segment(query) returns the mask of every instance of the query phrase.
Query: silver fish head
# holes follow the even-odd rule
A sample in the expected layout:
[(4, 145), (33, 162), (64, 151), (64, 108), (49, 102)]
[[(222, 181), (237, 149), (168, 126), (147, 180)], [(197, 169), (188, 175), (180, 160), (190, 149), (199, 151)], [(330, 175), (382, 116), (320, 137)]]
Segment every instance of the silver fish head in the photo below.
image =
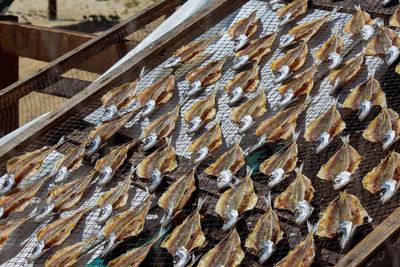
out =
[(113, 169), (109, 166), (107, 166), (102, 169), (100, 174), (99, 177), (100, 181), (97, 183), (100, 185), (104, 185), (108, 183), (111, 179), (113, 176)]
[(283, 96), (282, 94), (282, 98), (278, 105), (282, 108), (287, 106), (292, 100), (294, 96), (294, 93), (292, 89), (290, 88)]
[(384, 204), (390, 200), (394, 195), (397, 190), (398, 186), (398, 182), (396, 180), (392, 179), (387, 179), (383, 184), (380, 189), (380, 200), (382, 204)]
[(331, 70), (336, 68), (342, 61), (342, 56), (340, 55), (336, 52), (331, 52), (328, 57), (329, 69)]
[(176, 252), (174, 257), (173, 259), (173, 263), (174, 267), (182, 267), (186, 266), (190, 259), (190, 254), (184, 246), (181, 246)]
[(346, 220), (347, 221), (344, 221), (340, 224), (338, 234), (339, 232), (339, 237), (340, 245), (341, 249), (345, 249), (348, 246), (357, 227), (357, 225), (352, 225), (354, 224), (350, 221)]
[(285, 65), (278, 70), (278, 71), (276, 75), (276, 79), (275, 77), (274, 82), (276, 84), (281, 82), (288, 78), (290, 73), (290, 69), (289, 66)]
[(193, 134), (195, 132), (202, 126), (203, 122), (203, 121), (200, 116), (196, 116), (190, 121), (189, 125), (189, 129), (187, 131), (188, 134)]
[(112, 106), (106, 109), (105, 110), (103, 113), (103, 118), (102, 116), (101, 121), (108, 121), (114, 118), (118, 115), (118, 110), (116, 106), (114, 105), (112, 105)]
[(235, 52), (241, 49), (242, 48), (248, 43), (249, 39), (245, 34), (242, 34), (235, 40), (234, 45), (234, 50)]
[(4, 178), (3, 184), (1, 186), (0, 191), (0, 195), (2, 195), (8, 192), (14, 187), (15, 183), (14, 174), (6, 174), (1, 177), (3, 178), (2, 181)]
[(29, 256), (28, 257), (28, 263), (31, 263), (38, 259), (45, 251), (44, 252), (45, 247), (45, 243), (44, 240), (39, 240), (35, 245), (33, 250)]
[(280, 41), (279, 48), (282, 49), (283, 49), (289, 46), (294, 43), (295, 37), (295, 35), (289, 34), (282, 36), (281, 40)]
[(232, 67), (233, 70), (237, 70), (241, 68), (247, 64), (249, 59), (249, 57), (246, 53), (246, 55), (244, 55), (237, 59), (235, 59), (234, 64)]
[(64, 166), (60, 168), (60, 171), (59, 169), (57, 173), (56, 173), (54, 182), (55, 184), (59, 184), (67, 178), (69, 174), (67, 167)]
[(144, 108), (141, 113), (142, 118), (143, 117), (146, 117), (150, 115), (155, 109), (156, 108), (156, 104), (155, 100), (152, 99), (150, 100), (146, 103)]
[(271, 188), (275, 187), (277, 185), (284, 179), (285, 171), (281, 168), (275, 168), (271, 174), (271, 179), (269, 181), (268, 186)]
[(228, 101), (228, 105), (232, 105), (236, 103), (243, 95), (243, 91), (242, 87), (238, 87), (240, 86), (236, 87), (235, 87)]
[(165, 69), (169, 68), (173, 68), (180, 67), (182, 65), (180, 61), (181, 61), (181, 57), (174, 57), (174, 59), (172, 60), (173, 61), (167, 64), (163, 67)]
[(292, 20), (292, 14), (291, 12), (287, 12), (282, 19), (278, 24), (279, 29), (280, 28), (282, 27), (288, 23)]
[(96, 135), (91, 141), (89, 145), (88, 155), (91, 156), (93, 155), (100, 146), (101, 144), (101, 139), (100, 135)]
[(34, 219), (34, 221), (39, 222), (44, 219), (46, 218), (53, 212), (54, 208), (54, 203), (51, 203), (47, 205), (42, 212), (43, 213), (38, 214)]
[(317, 142), (319, 142), (319, 144), (316, 149), (316, 153), (318, 154), (319, 153), (329, 144), (330, 140), (330, 134), (326, 132), (322, 132), (318, 138), (317, 137)]
[(152, 181), (149, 187), (149, 192), (152, 193), (155, 191), (162, 181), (163, 176), (161, 172), (157, 169), (154, 169), (151, 174), (150, 176), (152, 180)]
[(145, 141), (145, 145), (143, 146), (143, 150), (146, 151), (147, 151), (154, 147), (158, 141), (158, 140), (157, 136), (155, 132), (151, 132), (149, 136), (143, 141)]
[(190, 84), (190, 86), (191, 88), (187, 94), (189, 96), (193, 96), (198, 92), (199, 92), (202, 87), (202, 85), (201, 81), (197, 80)]
[(333, 187), (335, 190), (339, 190), (340, 189), (349, 183), (351, 177), (351, 173), (350, 173), (347, 171), (343, 171), (339, 173), (338, 173), (333, 180)]
[(362, 100), (358, 108), (360, 112), (358, 117), (360, 121), (366, 120), (365, 119), (369, 113), (371, 109), (371, 102), (368, 100)]
[(337, 78), (334, 82), (335, 83), (331, 84), (331, 88), (329, 92), (330, 97), (331, 96), (335, 94), (338, 89), (342, 86), (342, 80), (341, 78)]
[(103, 250), (101, 252), (101, 256), (102, 258), (106, 256), (113, 248), (115, 244), (116, 236), (114, 232), (112, 232), (108, 237), (104, 246)]
[(233, 176), (233, 175), (232, 171), (228, 169), (229, 170), (224, 170), (220, 172), (217, 178), (217, 183), (218, 189), (222, 189), (229, 186), (231, 183)]
[(312, 213), (314, 209), (307, 201), (303, 200), (300, 200), (295, 208), (295, 212), (294, 217), (295, 215), (295, 221), (298, 225), (302, 224), (309, 218)]
[(264, 264), (270, 257), (274, 251), (274, 243), (270, 240), (266, 240), (261, 246), (261, 254), (259, 259), (259, 263), (262, 264)]
[(396, 134), (394, 130), (388, 130), (383, 138), (382, 149), (385, 150), (389, 148), (395, 141), (395, 138)]
[(244, 133), (253, 125), (254, 121), (251, 115), (245, 115), (240, 121), (240, 126), (238, 132), (239, 134), (243, 134)]
[(209, 150), (207, 147), (202, 147), (198, 152), (199, 156), (194, 160), (194, 163), (197, 164), (204, 160), (207, 157)]
[(100, 209), (99, 215), (97, 219), (96, 218), (96, 223), (100, 225), (105, 223), (110, 216), (111, 216), (113, 209), (112, 205), (108, 203)]
[(227, 215), (227, 218), (222, 228), (222, 231), (227, 231), (233, 228), (236, 224), (238, 220), (239, 216), (238, 211), (236, 209), (232, 209), (228, 211), (226, 215)]
[(374, 28), (370, 25), (366, 25), (362, 28), (361, 32), (361, 36), (364, 41), (365, 41), (369, 40), (372, 36), (374, 32)]
[(386, 61), (388, 65), (389, 65), (393, 64), (396, 59), (397, 59), (400, 53), (399, 47), (391, 45), (388, 49), (385, 56), (386, 56)]

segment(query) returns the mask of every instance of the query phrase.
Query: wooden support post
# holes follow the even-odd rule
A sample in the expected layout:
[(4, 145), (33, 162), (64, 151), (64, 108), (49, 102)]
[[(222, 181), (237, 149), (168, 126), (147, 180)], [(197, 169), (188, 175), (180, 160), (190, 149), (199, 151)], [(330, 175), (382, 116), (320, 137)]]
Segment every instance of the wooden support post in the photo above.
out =
[(57, 17), (57, 0), (48, 0), (48, 16), (50, 20), (55, 20)]

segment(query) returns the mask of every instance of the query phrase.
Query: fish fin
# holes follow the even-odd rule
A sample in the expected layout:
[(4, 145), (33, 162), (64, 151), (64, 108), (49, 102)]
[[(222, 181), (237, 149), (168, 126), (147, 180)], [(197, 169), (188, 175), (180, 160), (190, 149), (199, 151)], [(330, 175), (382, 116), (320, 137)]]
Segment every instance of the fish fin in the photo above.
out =
[(349, 142), (350, 135), (349, 134), (345, 136), (342, 136), (340, 137), (344, 144), (348, 144)]
[(303, 170), (304, 163), (301, 163), (300, 167), (296, 168), (295, 171), (297, 174), (301, 174)]

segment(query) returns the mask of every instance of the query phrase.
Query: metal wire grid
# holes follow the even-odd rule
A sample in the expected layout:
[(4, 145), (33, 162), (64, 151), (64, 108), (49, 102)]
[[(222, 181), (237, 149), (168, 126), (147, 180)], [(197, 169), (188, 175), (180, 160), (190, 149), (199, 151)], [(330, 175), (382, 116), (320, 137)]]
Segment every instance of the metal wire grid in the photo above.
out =
[[(370, 215), (374, 218), (373, 225), (377, 225), (398, 206), (398, 195), (382, 208), (377, 197), (361, 188), (361, 178), (385, 156), (378, 145), (370, 143), (360, 137), (360, 131), (366, 128), (367, 123), (358, 123), (354, 113), (343, 117), (348, 125), (343, 134), (351, 133), (350, 143), (364, 156), (373, 151), (377, 157), (367, 157), (362, 161), (353, 181), (348, 187), (349, 192), (358, 196)], [(305, 162), (304, 173), (311, 179), (316, 190), (315, 197), (312, 203), (315, 209), (310, 221), (317, 222), (318, 212), (322, 212), (332, 199), (339, 194), (332, 191), (332, 185), (315, 177), (320, 165), (324, 163), (335, 153), (341, 141), (336, 137), (323, 154), (316, 156), (313, 144), (299, 142), (299, 158)], [(224, 222), (213, 213), (218, 194), (199, 189), (190, 204), (183, 213), (188, 214), (192, 211), (197, 198), (209, 196), (202, 210), (207, 214), (202, 222), (202, 226), (207, 238), (207, 242), (198, 254), (203, 254), (217, 244), (223, 237), (219, 230)], [(55, 143), (61, 133), (66, 134), (87, 128), (90, 124), (98, 124), (103, 110), (98, 109), (82, 121), (83, 117), (99, 106), (99, 102), (93, 102), (85, 109), (31, 145), (28, 150)], [(262, 2), (250, 1), (198, 39), (215, 35), (235, 21), (247, 15), (255, 8), (259, 8), (260, 29), (257, 34), (261, 36), (274, 30), (277, 22), (271, 11)], [(294, 226), (290, 213), (278, 211), (285, 234), (285, 239), (280, 242), (273, 257), (270, 261), (271, 264), (281, 259), (305, 237), (307, 231), (305, 226), (300, 227)], [(270, 62), (282, 53), (276, 49), (277, 40), (272, 48), (272, 53), (266, 57), (261, 64), (260, 73), (261, 82), (259, 88), (266, 88), (269, 84), (268, 93), (269, 110), (262, 120), (277, 112), (276, 105), (280, 97), (270, 82), (273, 76), (269, 69)], [(26, 244), (25, 249), (5, 261), (8, 264), (24, 264), (27, 255), (33, 248), (34, 232), (41, 228), (32, 224), (31, 231), (25, 226), (20, 228), (10, 237), (5, 246), (12, 247), (24, 240)], [(313, 107), (306, 111), (298, 123), (299, 129), (324, 112), (334, 100), (325, 96), (329, 87), (324, 79), (320, 84), (316, 84), (313, 93), (318, 92), (313, 100)], [(219, 90), (217, 96), (218, 101), (217, 108), (219, 113), (224, 115), (221, 126), (225, 141), (223, 150), (232, 145), (237, 138), (237, 126), (229, 121), (230, 110), (226, 107), (225, 98), (221, 96), (223, 90)], [(335, 263), (341, 255), (337, 240), (322, 240), (316, 237), (318, 251), (316, 262), (322, 265)], [(331, 35), (330, 29), (339, 29), (352, 15), (338, 13), (331, 24), (326, 24), (309, 43), (310, 55)], [(186, 147), (190, 139), (186, 136), (186, 124), (180, 120), (174, 132), (173, 138), (177, 153), (180, 157), (180, 169), (188, 169)], [(98, 231), (99, 227), (94, 224), (95, 214), (90, 213), (80, 222), (63, 246), (74, 244), (74, 237), (85, 238)], [(242, 240), (244, 240), (262, 213), (258, 208), (244, 214), (237, 227)], [(149, 119), (151, 120), (173, 108), (178, 102), (181, 96), (189, 87), (182, 76), (176, 79), (178, 88), (169, 103), (158, 108), (157, 112)], [(366, 65), (357, 79), (344, 88), (347, 89), (366, 79), (371, 68), (381, 70), (376, 76), (385, 70), (385, 66), (380, 58), (366, 57)], [(207, 49), (206, 53), (215, 53), (206, 62), (219, 58), (232, 50), (232, 44), (224, 35), (218, 42)], [(145, 262), (159, 266), (170, 263), (172, 259), (168, 252), (155, 246), (154, 250)], [(234, 73), (228, 69), (231, 63), (229, 58), (223, 69), (223, 76), (219, 82), (206, 88), (196, 99), (196, 100), (221, 87), (233, 77)], [(140, 87), (145, 87), (167, 74), (161, 69), (162, 65), (147, 74), (142, 80)], [(383, 82), (383, 87), (388, 96), (388, 106), (394, 109), (397, 103), (394, 82), (388, 81), (389, 89)], [(42, 202), (50, 186), (47, 182), (40, 190), (24, 214), (29, 214), (32, 208)], [(150, 235), (160, 230), (155, 227), (127, 243), (131, 248), (148, 241)], [(84, 195), (84, 205), (92, 203), (97, 199), (100, 189), (94, 187)], [(292, 173), (282, 184), (273, 190), (273, 199), (288, 186), (294, 175)], [(297, 23), (311, 20), (326, 14), (326, 11), (310, 10), (307, 16)], [(253, 128), (242, 143), (244, 148), (257, 141), (252, 137)], [(242, 265), (255, 264), (256, 258), (247, 252)], [(371, 225), (359, 229), (356, 238), (360, 239), (371, 230)], [(256, 172), (253, 176), (255, 182), (265, 183), (266, 177)], [(128, 134), (134, 138), (141, 132), (133, 129), (121, 131), (124, 135)], [(199, 172), (216, 158), (219, 153), (215, 153), (215, 156), (210, 158), (199, 168)], [(45, 163), (37, 176), (43, 176), (51, 163)], [(182, 107), (182, 113), (190, 107), (195, 99), (191, 99)], [(122, 176), (130, 167), (125, 164), (118, 172)], [(355, 40), (344, 36), (346, 46), (350, 46)], [(116, 136), (115, 144), (122, 144), (123, 136)], [(182, 75), (197, 65), (186, 65)], [(91, 259), (95, 258), (99, 253), (99, 248), (89, 255)], [(346, 59), (361, 51), (361, 44)], [(311, 65), (311, 59), (309, 55), (306, 64), (300, 71)], [(47, 255), (44, 255), (37, 264), (43, 263)], [(242, 169), (238, 174), (241, 178), (244, 174)], [(35, 176), (25, 182), (36, 180)], [(284, 29), (285, 34), (291, 24)], [(76, 175), (82, 175), (81, 169)], [(264, 192), (257, 192), (260, 197)], [(269, 156), (265, 155), (260, 161)], [(57, 249), (51, 249), (52, 253)]]

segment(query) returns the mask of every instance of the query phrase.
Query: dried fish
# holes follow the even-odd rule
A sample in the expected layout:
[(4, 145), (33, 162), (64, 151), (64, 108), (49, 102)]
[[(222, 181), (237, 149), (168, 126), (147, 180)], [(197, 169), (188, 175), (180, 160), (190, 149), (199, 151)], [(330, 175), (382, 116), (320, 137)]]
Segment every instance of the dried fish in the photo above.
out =
[(228, 99), (228, 104), (231, 105), (235, 103), (242, 97), (245, 92), (255, 92), (259, 83), (258, 74), (258, 68), (259, 68), (257, 64), (253, 64), (252, 68), (249, 70), (241, 72), (234, 77), (223, 89), (230, 95), (229, 101)]
[(267, 210), (254, 227), (252, 232), (249, 235), (245, 243), (245, 247), (249, 248), (253, 248), (260, 256), (259, 260), (260, 264), (264, 264), (274, 252), (276, 244), (283, 238), (284, 233), (279, 223), (278, 217), (272, 208), (271, 203), (271, 197), (269, 193), (265, 199), (267, 206)]
[(140, 138), (144, 141), (145, 145), (143, 148), (144, 150), (148, 150), (152, 148), (160, 141), (168, 137), (171, 133), (175, 127), (176, 122), (179, 117), (180, 108), (182, 107), (182, 103), (179, 103), (173, 110), (157, 119), (154, 120), (147, 125), (143, 131)]
[(166, 214), (162, 221), (163, 221), (163, 225), (167, 225), (172, 219), (175, 215), (181, 212), (181, 211), (189, 200), (193, 193), (196, 189), (195, 183), (195, 179), (194, 175), (195, 175), (196, 168), (190, 170), (180, 178), (171, 185), (161, 196), (158, 201), (158, 205), (165, 210)]
[(84, 143), (70, 150), (56, 162), (55, 166), (52, 172), (56, 174), (56, 178), (54, 182), (58, 184), (65, 180), (71, 172), (77, 169), (82, 165), (85, 149), (86, 144)]
[(258, 26), (257, 14), (257, 10), (254, 10), (250, 15), (238, 21), (230, 27), (227, 31), (227, 35), (234, 41), (235, 41), (234, 51), (237, 51), (244, 47), (248, 42), (249, 41), (249, 37), (253, 35), (256, 31)]
[(333, 186), (335, 190), (340, 189), (346, 185), (350, 182), (351, 176), (357, 168), (362, 158), (359, 154), (353, 147), (349, 145), (349, 135), (341, 138), (343, 142), (343, 146), (334, 154), (326, 164), (322, 165), (317, 175), (319, 178), (333, 182)]
[(291, 21), (303, 14), (307, 11), (307, 0), (296, 0), (283, 7), (277, 10), (276, 14), (278, 17), (280, 21), (278, 25), (280, 27), (281, 27)]
[(164, 66), (164, 68), (173, 68), (178, 67), (187, 62), (192, 61), (202, 54), (207, 47), (218, 38), (220, 37), (220, 34), (213, 36), (215, 37), (200, 40), (187, 45), (185, 45), (180, 48), (176, 51), (174, 53), (174, 58), (172, 62)]
[(389, 21), (389, 25), (395, 27), (400, 27), (400, 7), (398, 7), (395, 11), (393, 15), (392, 16)]
[(166, 237), (161, 246), (162, 247), (167, 249), (170, 254), (174, 257), (173, 262), (174, 266), (182, 267), (187, 265), (191, 257), (190, 256), (192, 250), (198, 247), (201, 247), (205, 240), (205, 237), (202, 231), (200, 221), (201, 217), (199, 211), (200, 213), (201, 208), (204, 203), (205, 199), (199, 198), (196, 210), (185, 219), (180, 225), (175, 228), (171, 234)]
[(88, 207), (90, 208), (83, 209), (67, 217), (59, 219), (47, 225), (40, 230), (36, 235), (36, 244), (32, 252), (28, 258), (28, 262), (32, 262), (39, 258), (44, 252), (53, 247), (61, 245), (70, 234), (71, 232), (86, 213), (92, 210), (92, 207)]
[(121, 242), (129, 237), (133, 237), (137, 235), (142, 231), (144, 224), (145, 218), (149, 210), (151, 201), (153, 195), (149, 195), (144, 201), (144, 202), (136, 206), (131, 207), (130, 209), (118, 215), (117, 215), (107, 222), (104, 228), (104, 236), (108, 239), (101, 254), (102, 258), (110, 251), (114, 248)]
[(191, 134), (195, 132), (206, 122), (214, 119), (216, 114), (215, 104), (215, 100), (216, 90), (215, 90), (205, 97), (194, 103), (191, 108), (188, 109), (183, 116), (183, 118), (189, 126), (188, 133)]
[(249, 63), (255, 61), (253, 64), (258, 64), (262, 57), (269, 53), (271, 51), (271, 47), (276, 37), (277, 33), (276, 30), (274, 33), (268, 34), (258, 39), (252, 41), (245, 47), (242, 50), (235, 52), (235, 57), (237, 58), (236, 62), (231, 68), (235, 70), (239, 69)]
[(332, 238), (339, 236), (341, 249), (345, 249), (348, 245), (358, 226), (360, 226), (366, 223), (370, 223), (372, 220), (362, 206), (358, 198), (355, 196), (346, 192), (346, 190), (333, 200), (322, 214), (321, 218), (317, 225), (317, 229), (316, 234), (321, 237)]
[(241, 247), (240, 238), (235, 228), (230, 231), (230, 233), (223, 239), (212, 249), (203, 256), (198, 265), (198, 267), (221, 266), (228, 267), (239, 266), (244, 257), (244, 253)]
[(365, 52), (368, 55), (375, 56), (380, 55), (384, 55), (386, 60), (387, 64), (390, 65), (397, 59), (400, 53), (399, 46), (400, 48), (400, 39), (395, 31), (385, 27), (384, 27), (382, 23), (377, 33), (374, 37), (368, 44), (366, 47)]
[(286, 54), (276, 59), (271, 63), (270, 67), (272, 71), (276, 72), (276, 77), (274, 81), (276, 83), (282, 82), (284, 80), (290, 77), (291, 73), (299, 69), (304, 65), (306, 57), (308, 53), (308, 47), (306, 42), (303, 42), (294, 48), (287, 51)]
[(289, 34), (285, 35), (281, 38), (281, 42), (279, 48), (282, 49), (298, 42), (308, 42), (316, 33), (326, 21), (332, 17), (337, 11), (340, 7), (335, 7), (331, 12), (322, 17), (309, 22), (304, 23), (295, 27), (290, 30), (289, 29)]
[(1, 221), (0, 224), (0, 249), (1, 249), (9, 236), (20, 226), (34, 216), (28, 216), (20, 219), (11, 220), (7, 221)]
[(372, 37), (372, 36), (374, 32), (374, 28), (372, 27), (376, 22), (375, 20), (371, 19), (370, 15), (366, 12), (362, 11), (360, 6), (355, 6), (355, 7), (357, 11), (356, 13), (343, 28), (343, 32), (348, 34), (357, 35), (361, 35), (361, 36), (363, 40), (367, 40)]
[(248, 130), (254, 123), (255, 119), (263, 115), (266, 111), (266, 96), (264, 90), (260, 90), (257, 94), (239, 106), (234, 109), (231, 114), (230, 118), (234, 123), (239, 124), (239, 129), (237, 133), (242, 134)]
[(382, 149), (385, 150), (389, 148), (392, 144), (398, 140), (400, 132), (400, 121), (399, 116), (394, 110), (384, 107), (383, 107), (381, 111), (376, 118), (372, 121), (367, 128), (363, 133), (363, 137), (367, 140), (373, 142), (382, 143)]
[(299, 133), (295, 133), (293, 136), (293, 140), (287, 145), (279, 151), (263, 162), (259, 167), (259, 171), (264, 174), (272, 177), (267, 185), (272, 188), (281, 182), (285, 178), (287, 174), (295, 169), (297, 163), (298, 157), (297, 138), (298, 140)]
[(275, 208), (288, 210), (294, 213), (295, 219), (296, 224), (302, 224), (309, 218), (312, 213), (314, 209), (310, 203), (313, 197), (314, 189), (310, 180), (306, 176), (302, 174), (303, 164), (295, 170), (297, 174), (295, 180), (289, 185), (287, 189), (276, 198), (274, 205)]
[(315, 58), (319, 61), (321, 62), (326, 61), (330, 62), (329, 69), (333, 69), (337, 67), (342, 61), (342, 56), (340, 55), (342, 51), (344, 48), (344, 42), (342, 38), (336, 33), (338, 32), (334, 32), (334, 33), (315, 53)]
[(252, 170), (247, 166), (247, 174), (245, 179), (238, 181), (228, 190), (223, 193), (218, 200), (215, 209), (216, 213), (222, 217), (225, 221), (221, 231), (226, 231), (232, 229), (236, 224), (238, 220), (240, 215), (246, 211), (250, 210), (254, 208), (257, 202), (258, 198), (255, 193), (253, 183), (251, 179)]
[(380, 193), (380, 200), (382, 204), (387, 203), (394, 195), (396, 193), (399, 186), (399, 180), (400, 178), (398, 174), (399, 170), (400, 159), (400, 155), (393, 150), (392, 152), (388, 154), (385, 158), (381, 160), (380, 164), (371, 171), (363, 178), (362, 182), (365, 189), (369, 191), (373, 194)]
[(337, 99), (332, 107), (326, 111), (320, 116), (314, 120), (307, 126), (305, 130), (304, 137), (306, 141), (315, 141), (319, 142), (319, 143), (316, 149), (316, 153), (321, 152), (331, 141), (334, 137), (345, 129), (346, 125), (344, 121), (341, 118), (340, 114), (337, 109)]
[(162, 79), (144, 89), (138, 94), (137, 99), (140, 105), (144, 108), (141, 113), (142, 116), (148, 116), (156, 109), (157, 105), (168, 102), (172, 95), (174, 87), (174, 76), (171, 74)]
[(224, 56), (224, 57), (218, 60), (212, 61), (206, 65), (191, 71), (187, 74), (186, 79), (190, 84), (191, 89), (187, 94), (188, 96), (192, 96), (196, 94), (202, 88), (215, 82), (220, 79), (223, 65), (228, 56)]
[(196, 155), (196, 154), (200, 155), (193, 161), (197, 164), (206, 158), (211, 153), (216, 149), (222, 145), (222, 133), (220, 128), (219, 121), (217, 121), (209, 130), (197, 139), (191, 142), (188, 146), (188, 147), (187, 151), (192, 153)]
[(220, 189), (224, 188), (230, 185), (231, 181), (238, 170), (245, 165), (244, 157), (244, 153), (239, 144), (241, 142), (237, 141), (234, 146), (222, 155), (212, 164), (205, 170), (206, 174), (211, 175), (217, 177), (218, 187)]
[(316, 226), (312, 226), (308, 224), (309, 233), (303, 241), (295, 248), (291, 250), (287, 256), (275, 265), (275, 267), (288, 267), (292, 266), (303, 267), (307, 267), (311, 265), (314, 260), (316, 248), (314, 241), (314, 235), (316, 230)]
[(380, 85), (378, 81), (371, 75), (368, 80), (363, 83), (359, 84), (356, 88), (353, 89), (346, 99), (343, 104), (343, 108), (348, 108), (354, 110), (359, 110), (360, 112), (358, 117), (361, 122), (366, 118), (370, 111), (372, 106), (377, 105), (382, 107), (386, 107), (386, 99), (385, 94), (382, 90)]
[(138, 177), (151, 180), (151, 184), (149, 190), (151, 193), (155, 191), (161, 182), (163, 178), (164, 174), (173, 171), (177, 166), (175, 150), (171, 144), (171, 139), (169, 139), (166, 145), (158, 149), (148, 156), (137, 166), (136, 173)]

